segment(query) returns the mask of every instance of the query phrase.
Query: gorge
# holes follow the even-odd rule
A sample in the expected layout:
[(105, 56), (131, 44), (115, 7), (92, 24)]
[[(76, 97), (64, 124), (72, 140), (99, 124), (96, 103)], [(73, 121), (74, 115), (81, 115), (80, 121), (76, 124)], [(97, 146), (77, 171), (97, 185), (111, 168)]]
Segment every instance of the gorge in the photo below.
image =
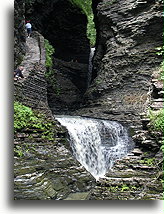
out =
[[(19, 0), (15, 0), (15, 67), (21, 64), (27, 69), (26, 78), (14, 83), (14, 99), (31, 108), (37, 116), (43, 114), (44, 127), (38, 127), (31, 122), (31, 126), (15, 130), (14, 137), (14, 199), (39, 200), (152, 200), (161, 199), (163, 190), (162, 183), (162, 155), (161, 146), (162, 136), (160, 132), (153, 134), (148, 125), (150, 121), (147, 117), (147, 111), (156, 98), (156, 107), (157, 111), (164, 102), (160, 100), (163, 89), (152, 82), (152, 75), (159, 70), (162, 59), (161, 55), (156, 55), (156, 48), (162, 46), (162, 1), (149, 0), (144, 2), (131, 0), (125, 1), (121, 0), (111, 1), (101, 0), (92, 2), (95, 26), (97, 34), (92, 69), (92, 75), (88, 74), (90, 49), (94, 50), (90, 45), (87, 35), (87, 17), (80, 7), (68, 0), (35, 0), (29, 3)], [(46, 52), (44, 44), (46, 38), (55, 49), (52, 68), (46, 68)], [(30, 19), (33, 26), (33, 37), (27, 40), (23, 26), (17, 28), (23, 18)], [(51, 136), (47, 136), (47, 127), (51, 127)], [(40, 54), (35, 53), (37, 47)]]

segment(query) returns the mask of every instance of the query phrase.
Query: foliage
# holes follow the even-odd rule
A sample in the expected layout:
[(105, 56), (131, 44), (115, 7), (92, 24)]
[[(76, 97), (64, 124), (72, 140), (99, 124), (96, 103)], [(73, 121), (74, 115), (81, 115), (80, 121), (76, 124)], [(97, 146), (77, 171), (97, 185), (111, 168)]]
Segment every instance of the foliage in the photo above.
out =
[(121, 192), (130, 191), (128, 192), (132, 191), (135, 191), (139, 188), (135, 186), (128, 185), (125, 183), (125, 184), (120, 185), (122, 186), (111, 186), (108, 188), (110, 192)]
[(149, 110), (148, 112), (148, 116), (150, 119), (150, 126), (152, 130), (161, 132), (162, 133), (163, 133), (164, 127), (164, 109), (162, 109), (157, 111)]
[(96, 38), (96, 34), (95, 25), (93, 19), (94, 18), (92, 8), (92, 0), (70, 0), (72, 4), (74, 4), (78, 6), (78, 7), (82, 9), (82, 10), (86, 15), (88, 20), (87, 31), (87, 36), (90, 41), (91, 46), (94, 46), (95, 44)]
[(21, 146), (16, 145), (15, 149), (14, 147), (14, 153), (17, 155), (15, 156), (22, 157), (23, 156), (23, 152)]
[(163, 152), (164, 155), (164, 141), (163, 139), (161, 149)]
[(153, 166), (155, 163), (155, 158), (144, 158), (144, 159), (139, 162), (141, 163), (149, 166)]
[(25, 106), (18, 102), (15, 102), (14, 105), (14, 130), (20, 130), (26, 127), (28, 127), (30, 123), (33, 123), (38, 120), (37, 119), (30, 107)]
[(50, 121), (46, 120), (45, 119), (44, 115), (38, 114), (36, 112), (34, 113), (32, 109), (24, 105), (19, 102), (14, 102), (14, 131), (15, 133), (22, 130), (31, 130), (34, 132), (38, 132), (38, 131), (42, 132), (42, 135), (45, 139), (52, 140), (54, 135), (53, 125)]
[(130, 190), (129, 186), (128, 186), (125, 184), (123, 184), (121, 188), (121, 192), (125, 191), (129, 191)]
[(54, 52), (55, 51), (53, 47), (49, 42), (49, 41), (45, 39), (45, 43), (46, 57), (46, 67), (48, 68), (52, 68), (53, 63), (52, 58), (52, 56)]
[(164, 71), (161, 71), (160, 74), (159, 80), (164, 80)]

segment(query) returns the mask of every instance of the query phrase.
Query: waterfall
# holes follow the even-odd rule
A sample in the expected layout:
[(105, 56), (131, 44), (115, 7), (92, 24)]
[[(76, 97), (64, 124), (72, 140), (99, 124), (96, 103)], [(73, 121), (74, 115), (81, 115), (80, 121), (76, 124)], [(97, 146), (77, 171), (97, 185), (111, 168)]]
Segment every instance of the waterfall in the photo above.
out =
[(95, 48), (91, 48), (90, 50), (89, 61), (88, 74), (88, 88), (91, 82), (92, 74), (92, 67), (93, 69), (92, 61), (93, 55), (94, 57)]
[(70, 143), (73, 153), (75, 157), (95, 178), (97, 181), (100, 177), (104, 177), (106, 173), (113, 165), (115, 161), (125, 156), (130, 152), (134, 145), (131, 139), (128, 135), (127, 131), (122, 125), (117, 122), (105, 120), (96, 119), (80, 117), (66, 116), (54, 116), (61, 124), (67, 128), (69, 133), (70, 139)]

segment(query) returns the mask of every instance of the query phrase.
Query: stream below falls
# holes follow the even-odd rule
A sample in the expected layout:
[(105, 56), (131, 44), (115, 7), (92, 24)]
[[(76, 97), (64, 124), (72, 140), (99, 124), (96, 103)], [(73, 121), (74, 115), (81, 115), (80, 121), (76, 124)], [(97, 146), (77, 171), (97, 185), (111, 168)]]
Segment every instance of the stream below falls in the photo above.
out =
[(99, 178), (103, 178), (110, 168), (111, 169), (115, 161), (122, 158), (128, 154), (134, 147), (134, 143), (128, 134), (127, 129), (117, 122), (99, 119), (95, 119), (82, 117), (78, 116), (68, 116), (63, 115), (54, 117), (60, 122), (60, 124), (66, 127), (68, 131), (69, 135), (69, 139), (71, 148), (72, 148), (73, 154), (78, 161), (84, 166), (87, 171), (89, 171), (96, 180), (99, 180)]

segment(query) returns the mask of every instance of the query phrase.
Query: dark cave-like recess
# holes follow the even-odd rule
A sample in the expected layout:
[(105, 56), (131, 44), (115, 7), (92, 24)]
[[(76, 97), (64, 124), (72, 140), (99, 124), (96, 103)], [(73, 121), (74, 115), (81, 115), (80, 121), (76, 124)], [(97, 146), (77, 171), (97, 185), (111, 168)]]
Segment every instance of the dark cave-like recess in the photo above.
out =
[(45, 0), (40, 2), (36, 0), (34, 4), (30, 8), (30, 5), (26, 4), (26, 19), (30, 19), (33, 26), (33, 29), (38, 31), (47, 39), (48, 39), (55, 49), (55, 57), (61, 59), (65, 61), (77, 60), (78, 62), (87, 64), (88, 62), (90, 47), (89, 41), (86, 34), (87, 28), (87, 19), (86, 15), (82, 13), (81, 9), (71, 4), (69, 0), (51, 0), (53, 1)]

